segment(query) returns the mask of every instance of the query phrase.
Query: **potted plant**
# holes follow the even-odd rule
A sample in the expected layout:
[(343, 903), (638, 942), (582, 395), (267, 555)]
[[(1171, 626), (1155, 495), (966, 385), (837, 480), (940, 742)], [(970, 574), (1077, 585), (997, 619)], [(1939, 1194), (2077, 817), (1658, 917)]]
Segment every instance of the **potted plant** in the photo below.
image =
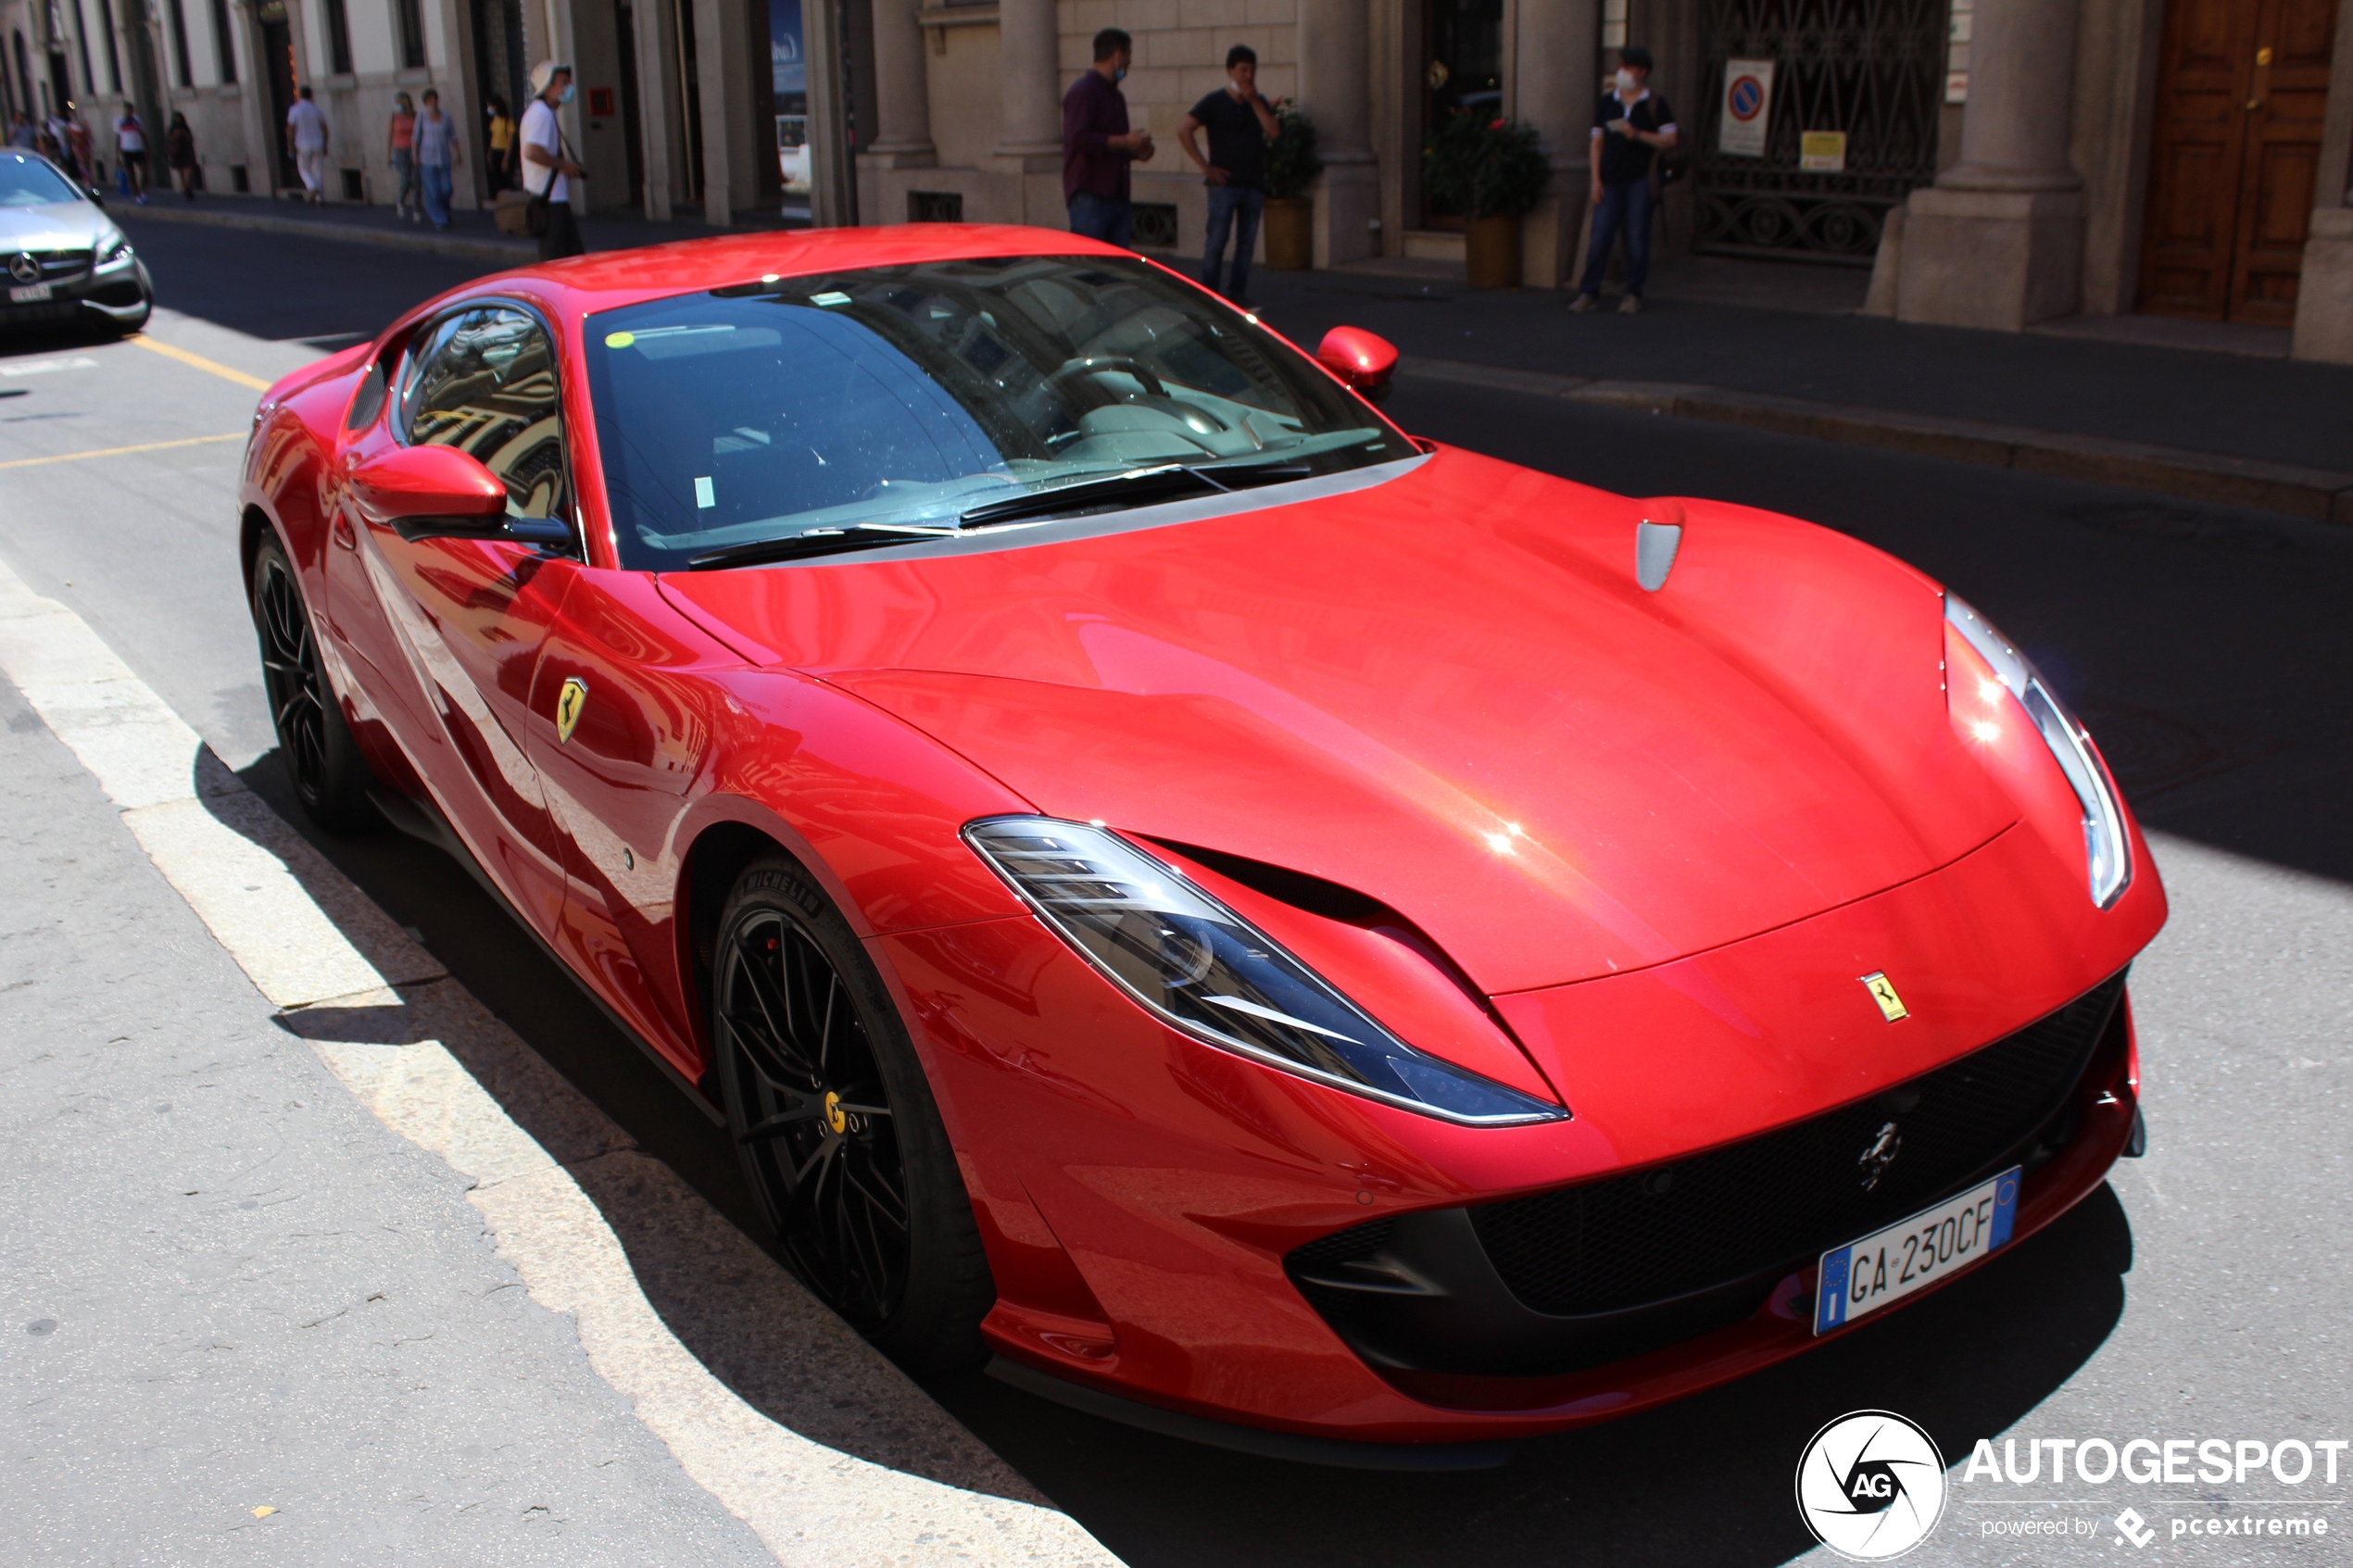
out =
[(1305, 192), (1322, 168), (1313, 120), (1288, 98), (1275, 107), (1279, 133), (1267, 150), (1264, 215), (1265, 266), (1271, 270), (1305, 270), (1313, 266), (1312, 204)]
[(1483, 121), (1470, 114), (1458, 114), (1432, 133), (1425, 145), (1425, 194), (1466, 215), (1466, 256), (1468, 282), (1473, 288), (1516, 288), (1520, 282), (1520, 220), (1542, 197), (1551, 172), (1534, 126), (1503, 118)]

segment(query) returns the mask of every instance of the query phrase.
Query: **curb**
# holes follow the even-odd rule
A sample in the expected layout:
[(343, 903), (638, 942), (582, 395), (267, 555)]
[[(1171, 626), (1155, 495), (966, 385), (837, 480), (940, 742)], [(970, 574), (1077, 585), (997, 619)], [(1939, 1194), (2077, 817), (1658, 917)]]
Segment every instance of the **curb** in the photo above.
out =
[(109, 217), (137, 219), (153, 218), (174, 223), (190, 223), (257, 232), (291, 234), (492, 260), (514, 267), (537, 261), (536, 246), (529, 243), (368, 227), (330, 221), (301, 220), (240, 211), (151, 206), (119, 212), (109, 207)]
[(2272, 511), (2312, 521), (2353, 523), (2353, 474), (2064, 433), (1723, 390), (1696, 384), (1596, 380), (1504, 369), (1453, 360), (1413, 358), (1404, 363), (1405, 376), (1705, 420), (2056, 477), (2087, 481)]

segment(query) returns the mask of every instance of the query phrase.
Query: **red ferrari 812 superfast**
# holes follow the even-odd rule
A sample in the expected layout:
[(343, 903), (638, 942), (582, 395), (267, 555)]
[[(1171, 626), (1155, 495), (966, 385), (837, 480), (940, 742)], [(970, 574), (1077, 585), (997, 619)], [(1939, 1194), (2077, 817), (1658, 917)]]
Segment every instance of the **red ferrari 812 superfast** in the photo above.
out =
[(733, 238), (580, 258), (478, 280), (269, 390), (243, 468), (244, 564), (279, 734), (304, 807), (331, 830), (385, 817), (466, 857), (519, 919), (736, 1142), (779, 1254), (815, 1294), (908, 1365), (979, 1365), (1077, 1404), (1241, 1446), (1380, 1461), (1612, 1418), (1771, 1364), (1963, 1271), (2068, 1210), (2141, 1138), (2127, 968), (2166, 914), (2146, 847), (2086, 732), (2012, 643), (1920, 572), (1835, 532), (1726, 503), (1623, 497), (1406, 435), (1377, 412), (1396, 353), (1344, 328), (1311, 356), (1164, 267), (1058, 232), (921, 225)]

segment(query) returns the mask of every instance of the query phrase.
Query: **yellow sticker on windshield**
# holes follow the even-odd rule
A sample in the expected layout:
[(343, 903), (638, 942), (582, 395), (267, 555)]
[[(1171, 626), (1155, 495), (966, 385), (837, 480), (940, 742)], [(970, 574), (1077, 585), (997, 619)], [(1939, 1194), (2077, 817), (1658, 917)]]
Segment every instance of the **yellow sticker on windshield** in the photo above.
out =
[(627, 331), (619, 331), (608, 334), (603, 341), (608, 348), (621, 349), (632, 345), (635, 340), (635, 333)]

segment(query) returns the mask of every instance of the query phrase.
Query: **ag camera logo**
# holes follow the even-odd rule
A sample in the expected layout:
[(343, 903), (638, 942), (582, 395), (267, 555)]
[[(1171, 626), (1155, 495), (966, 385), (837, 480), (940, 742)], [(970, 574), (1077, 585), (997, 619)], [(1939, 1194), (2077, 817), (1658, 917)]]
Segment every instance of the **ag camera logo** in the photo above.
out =
[(1903, 1416), (1885, 1411), (1863, 1411), (1843, 1415), (1822, 1427), (1806, 1445), (1798, 1465), (1795, 1486), (1799, 1513), (1817, 1538), (1837, 1555), (1856, 1562), (1881, 1562), (1903, 1555), (1929, 1536), (1941, 1517), (1946, 1499), (1944, 1464), (1933, 1441), (1921, 1427)]

